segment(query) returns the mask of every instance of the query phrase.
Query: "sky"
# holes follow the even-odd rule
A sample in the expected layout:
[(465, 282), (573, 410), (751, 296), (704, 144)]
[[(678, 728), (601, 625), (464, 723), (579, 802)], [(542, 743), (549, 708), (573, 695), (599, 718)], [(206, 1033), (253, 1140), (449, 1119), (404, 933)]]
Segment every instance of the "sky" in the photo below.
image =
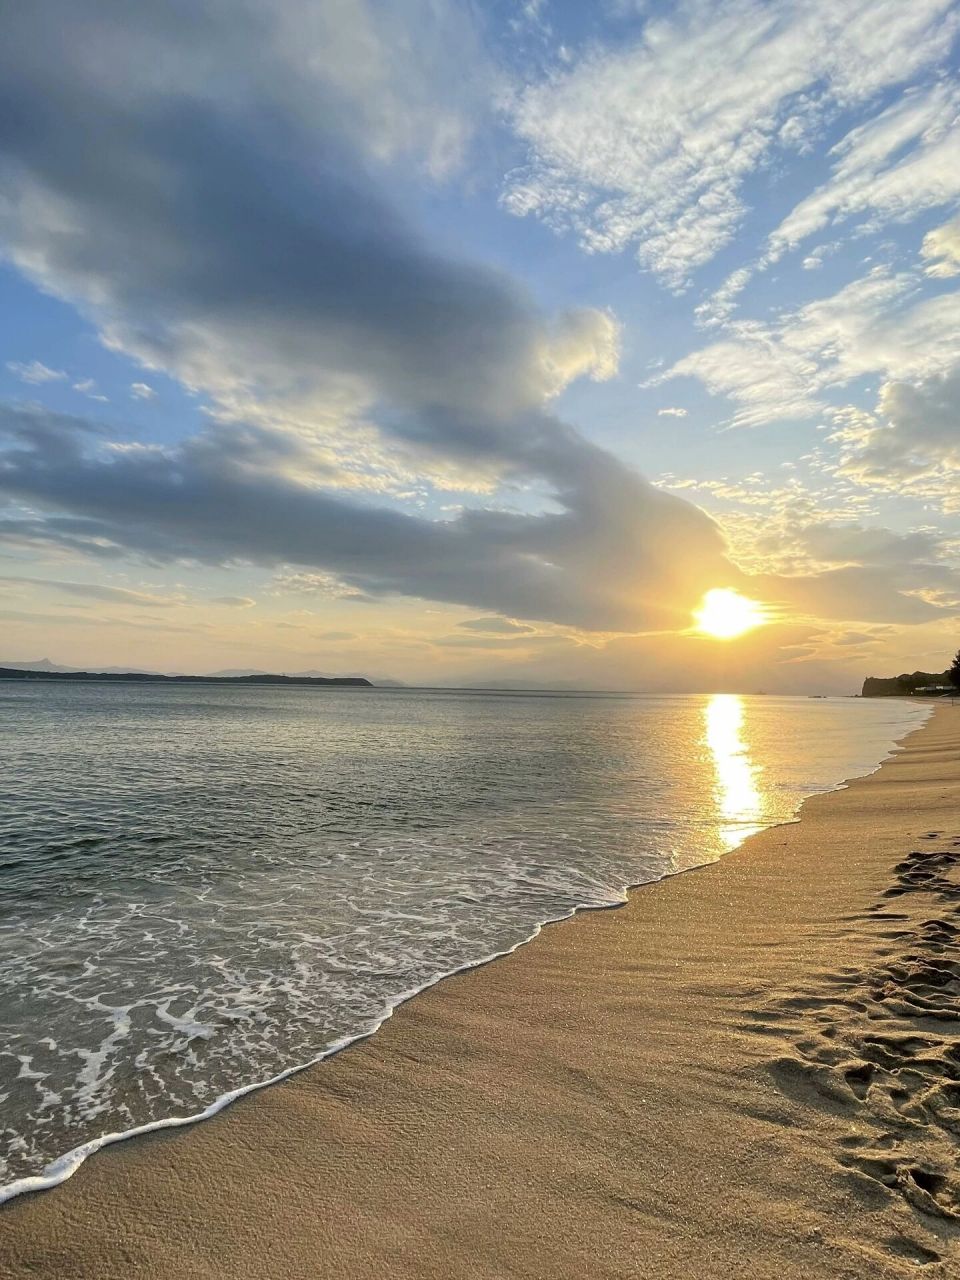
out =
[[(408, 0), (87, 0), (6, 6), (0, 43), (0, 659), (192, 672), (232, 669), (358, 673), (422, 684), (514, 683), (613, 689), (856, 692), (865, 675), (944, 669), (960, 643), (960, 7), (955, 0)], [(693, 614), (709, 589), (733, 590), (763, 605), (764, 625), (723, 642), (697, 631)]]

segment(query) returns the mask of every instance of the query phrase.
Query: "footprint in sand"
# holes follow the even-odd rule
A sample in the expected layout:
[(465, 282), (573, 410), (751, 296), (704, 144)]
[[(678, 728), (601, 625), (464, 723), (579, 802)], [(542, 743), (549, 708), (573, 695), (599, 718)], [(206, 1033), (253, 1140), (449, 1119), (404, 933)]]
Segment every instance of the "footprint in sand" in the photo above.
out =
[[(879, 901), (847, 921), (855, 931), (868, 927), (877, 943), (875, 966), (861, 973), (837, 970), (822, 975), (818, 985), (784, 995), (763, 1011), (767, 1028), (782, 1031), (792, 1050), (768, 1064), (779, 1090), (801, 1104), (850, 1119), (855, 1129), (838, 1140), (837, 1161), (847, 1178), (855, 1178), (859, 1194), (878, 1208), (893, 1196), (908, 1205), (927, 1244), (901, 1232), (886, 1241), (891, 1254), (921, 1267), (945, 1261), (940, 1241), (960, 1246), (960, 933), (960, 849), (939, 847), (913, 850), (894, 867), (895, 880)], [(940, 901), (941, 913), (923, 917), (913, 901)], [(943, 840), (943, 832), (928, 832), (922, 839)], [(816, 1012), (816, 1033), (811, 1035), (810, 1015)], [(886, 903), (893, 897), (900, 899), (894, 912)], [(776, 1010), (792, 1015), (781, 1021)]]

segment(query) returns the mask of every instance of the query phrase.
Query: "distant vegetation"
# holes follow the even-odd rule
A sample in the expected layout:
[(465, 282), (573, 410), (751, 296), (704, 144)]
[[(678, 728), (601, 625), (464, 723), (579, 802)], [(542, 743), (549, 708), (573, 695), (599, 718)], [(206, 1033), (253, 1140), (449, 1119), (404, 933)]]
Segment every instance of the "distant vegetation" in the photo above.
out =
[(318, 677), (259, 674), (240, 676), (165, 675), (152, 673), (63, 671), (35, 670), (0, 667), (0, 680), (87, 681), (114, 682), (166, 683), (257, 685), (334, 686), (373, 687), (372, 682), (362, 677)]
[(863, 682), (862, 697), (891, 696), (907, 696), (915, 694), (919, 689), (953, 687), (960, 691), (960, 652), (950, 669), (940, 673), (933, 673), (917, 671), (888, 678), (867, 677)]

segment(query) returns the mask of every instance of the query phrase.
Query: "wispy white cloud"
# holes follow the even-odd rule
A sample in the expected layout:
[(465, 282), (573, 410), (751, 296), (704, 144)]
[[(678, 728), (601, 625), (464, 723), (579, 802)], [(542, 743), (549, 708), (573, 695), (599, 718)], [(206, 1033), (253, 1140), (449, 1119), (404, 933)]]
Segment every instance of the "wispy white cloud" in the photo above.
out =
[(268, 593), (274, 596), (296, 595), (323, 596), (342, 599), (365, 601), (368, 597), (362, 591), (346, 582), (335, 574), (321, 571), (315, 572), (290, 568), (282, 568), (275, 573)]
[(676, 289), (732, 239), (744, 216), (744, 183), (777, 153), (805, 150), (831, 120), (936, 66), (950, 49), (959, 17), (949, 0), (789, 0), (774, 6), (758, 0), (685, 0), (669, 17), (649, 20), (633, 46), (588, 52), (576, 63), (520, 90), (509, 109), (513, 128), (529, 149), (529, 165), (510, 176), (503, 202), (512, 213), (536, 215), (555, 228), (574, 231), (587, 252), (612, 252), (634, 246), (640, 263)]
[(67, 375), (64, 371), (52, 369), (37, 360), (26, 363), (7, 361), (6, 368), (22, 381), (31, 385), (40, 385), (52, 382), (65, 380)]
[(789, 613), (799, 610), (814, 617), (917, 625), (947, 611), (955, 614), (960, 604), (960, 568), (948, 535), (929, 526), (898, 530), (880, 524), (870, 510), (873, 496), (844, 474), (823, 474), (810, 484), (794, 478), (779, 484), (760, 470), (737, 480), (711, 480), (685, 483), (716, 516), (728, 540), (732, 560), (748, 575), (744, 588)]
[(528, 624), (512, 619), (496, 616), (488, 616), (468, 619), (460, 622), (458, 626), (467, 630), (484, 634), (503, 635), (521, 635), (534, 633), (535, 628)]
[(795, 207), (771, 237), (765, 261), (772, 261), (822, 229), (862, 215), (868, 229), (876, 229), (892, 221), (908, 221), (926, 210), (949, 204), (960, 198), (960, 88), (938, 82), (922, 91), (908, 92), (887, 110), (848, 133), (832, 150), (835, 161), (831, 178)]
[(805, 271), (820, 270), (824, 267), (826, 259), (840, 248), (840, 241), (833, 241), (818, 245), (808, 254), (803, 259), (801, 265)]
[(181, 606), (185, 602), (181, 595), (165, 595), (96, 583), (69, 581), (21, 575), (5, 575), (0, 578), (0, 583), (11, 585), (21, 584), (81, 598), (137, 607), (167, 608)]
[(99, 392), (95, 380), (91, 378), (86, 378), (73, 383), (71, 388), (75, 391), (93, 400), (100, 402), (107, 402), (109, 398)]
[[(319, 469), (325, 482), (394, 493), (410, 486), (417, 462), (454, 487), (488, 492), (497, 467), (472, 466), (463, 459), (437, 458), (409, 439), (391, 460), (368, 412), (385, 397), (371, 369), (368, 332), (377, 322), (374, 279), (396, 277), (394, 243), (421, 255), (415, 274), (422, 287), (430, 245), (407, 229), (372, 175), (401, 162), (407, 179), (446, 178), (462, 164), (471, 134), (488, 107), (492, 75), (471, 12), (447, 0), (397, 0), (386, 7), (372, 0), (293, 0), (266, 8), (255, 0), (237, 0), (228, 19), (214, 0), (176, 6), (159, 19), (117, 23), (109, 3), (89, 5), (81, 18), (68, 0), (55, 0), (44, 18), (20, 9), (0, 50), (1, 75), (20, 120), (33, 120), (33, 137), (4, 138), (8, 200), (0, 208), (0, 237), (11, 260), (44, 290), (87, 308), (105, 345), (204, 394), (219, 422), (251, 424), (277, 435), (280, 455), (289, 440), (325, 441)], [(579, 368), (594, 375), (605, 359), (580, 313), (561, 321), (539, 354), (543, 392), (553, 395)], [(78, 141), (68, 167), (56, 161), (44, 175), (26, 152), (65, 132)], [(328, 315), (323, 339), (301, 309), (323, 289), (321, 275), (349, 318)], [(400, 321), (411, 356), (381, 361), (376, 373), (402, 376), (422, 351), (438, 351), (437, 335), (424, 342)], [(83, 141), (97, 133), (96, 120), (111, 120), (114, 146), (102, 166), (82, 156)], [(95, 44), (115, 50), (109, 75), (88, 66), (82, 50)], [(183, 113), (164, 165), (143, 158), (166, 148), (160, 120)], [(245, 242), (240, 256), (210, 289), (237, 229)], [(351, 268), (344, 256), (348, 245), (355, 255), (382, 254), (371, 274)], [(318, 268), (321, 240), (335, 241), (336, 274)], [(114, 180), (153, 187), (143, 204), (114, 188)], [(262, 297), (238, 308), (247, 267)], [(182, 268), (189, 274), (192, 301), (174, 297)], [(133, 399), (150, 399), (154, 390), (140, 380), (128, 389)], [(356, 204), (341, 237), (341, 205)], [(466, 276), (446, 291), (453, 305)], [(163, 257), (160, 276), (153, 276), (150, 258)], [(446, 294), (433, 278), (423, 293)], [(82, 253), (61, 255), (67, 240)]]
[(960, 274), (960, 216), (926, 234), (922, 244), (921, 253), (927, 264), (925, 268), (926, 275), (933, 278), (946, 278)]
[(733, 424), (756, 427), (775, 420), (800, 419), (824, 413), (830, 404), (824, 393), (870, 373), (901, 380), (925, 379), (951, 369), (960, 358), (960, 292), (918, 299), (918, 281), (914, 274), (878, 268), (833, 294), (810, 303), (772, 322), (742, 321), (729, 325), (729, 336), (688, 355), (658, 377), (659, 382), (681, 375), (697, 377), (712, 393), (729, 397), (734, 403)]
[[(79, 17), (69, 0), (51, 0), (59, 20), (20, 8), (13, 29), (20, 37), (0, 51), (9, 96), (17, 104), (7, 172), (12, 198), (0, 208), (10, 259), (46, 293), (71, 301), (96, 326), (107, 348), (140, 362), (126, 378), (138, 400), (156, 393), (130, 378), (167, 374), (203, 396), (204, 429), (163, 444), (105, 440), (99, 423), (0, 408), (4, 432), (0, 486), (10, 496), (0, 535), (17, 543), (92, 556), (278, 571), (265, 595), (312, 606), (275, 624), (310, 631), (329, 613), (396, 596), (444, 601), (479, 614), (441, 642), (449, 647), (500, 645), (506, 651), (548, 634), (543, 628), (682, 629), (703, 589), (740, 572), (766, 574), (770, 596), (854, 617), (931, 617), (933, 591), (924, 547), (873, 543), (825, 527), (842, 524), (843, 484), (876, 499), (882, 442), (900, 440), (887, 476), (904, 476), (921, 446), (904, 409), (841, 423), (830, 447), (843, 453), (833, 509), (788, 510), (789, 554), (774, 562), (768, 480), (757, 477), (738, 512), (741, 537), (725, 539), (702, 509), (650, 487), (614, 456), (554, 416), (556, 396), (576, 378), (609, 379), (617, 370), (622, 337), (616, 317), (594, 308), (544, 314), (519, 279), (439, 252), (431, 210), (424, 226), (408, 221), (417, 205), (404, 184), (450, 174), (464, 157), (474, 92), (464, 85), (483, 64), (470, 34), (470, 8), (441, 0), (238, 0), (228, 15), (214, 0), (119, 26), (108, 2)], [(849, 133), (817, 172), (830, 177), (780, 228), (784, 249), (803, 244), (812, 271), (836, 245), (841, 219), (893, 220), (935, 205), (936, 158), (948, 159), (950, 90), (932, 80), (955, 32), (958, 0), (680, 0), (617, 50), (570, 51), (508, 105), (530, 168), (511, 177), (506, 203), (573, 231), (591, 252), (634, 249), (644, 265), (678, 289), (737, 232), (764, 172), (778, 173), (922, 78), (896, 105)], [(729, 324), (724, 340), (694, 352), (664, 376), (691, 375), (733, 401), (737, 422), (754, 424), (810, 414), (835, 417), (836, 390), (865, 374), (925, 390), (946, 425), (960, 306), (953, 295), (931, 298), (921, 262), (913, 272), (882, 270), (806, 306), (731, 325), (734, 303), (762, 263), (765, 233), (797, 194), (793, 175), (778, 188), (782, 203), (702, 315)], [(527, 3), (514, 44), (549, 49), (547, 6)], [(946, 227), (923, 245), (927, 275), (943, 277), (954, 259)], [(943, 487), (949, 457), (929, 440), (927, 469), (908, 484)], [(249, 596), (201, 596), (220, 621)], [(111, 37), (112, 74), (82, 52)], [(439, 504), (438, 490), (470, 493), (472, 503)], [(113, 603), (136, 603), (127, 588), (104, 587)], [(738, 553), (750, 526), (756, 560)], [(263, 614), (229, 615), (253, 631)], [(687, 409), (668, 404), (663, 420), (685, 419)], [(581, 276), (555, 282), (576, 297)], [(92, 379), (71, 384), (97, 399)]]
[(754, 267), (740, 267), (733, 271), (720, 286), (702, 303), (695, 308), (695, 318), (704, 327), (715, 327), (724, 323), (732, 316), (736, 308), (739, 296), (753, 277), (755, 271)]

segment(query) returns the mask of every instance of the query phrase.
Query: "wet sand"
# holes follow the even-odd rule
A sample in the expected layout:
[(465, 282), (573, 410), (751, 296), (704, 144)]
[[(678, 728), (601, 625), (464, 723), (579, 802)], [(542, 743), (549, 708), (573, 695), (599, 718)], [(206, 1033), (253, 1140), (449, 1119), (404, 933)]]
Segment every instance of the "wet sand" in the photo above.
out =
[(801, 823), (761, 833), (718, 864), (636, 891), (622, 910), (586, 913), (554, 927), (510, 957), (448, 980), (404, 1006), (373, 1038), (188, 1130), (159, 1133), (103, 1150), (61, 1188), (12, 1202), (0, 1212), (0, 1274), (4, 1277), (272, 1277), (478, 1277), (638, 1277), (662, 1280), (960, 1278), (960, 707), (941, 706), (892, 761), (846, 790), (806, 801)]

